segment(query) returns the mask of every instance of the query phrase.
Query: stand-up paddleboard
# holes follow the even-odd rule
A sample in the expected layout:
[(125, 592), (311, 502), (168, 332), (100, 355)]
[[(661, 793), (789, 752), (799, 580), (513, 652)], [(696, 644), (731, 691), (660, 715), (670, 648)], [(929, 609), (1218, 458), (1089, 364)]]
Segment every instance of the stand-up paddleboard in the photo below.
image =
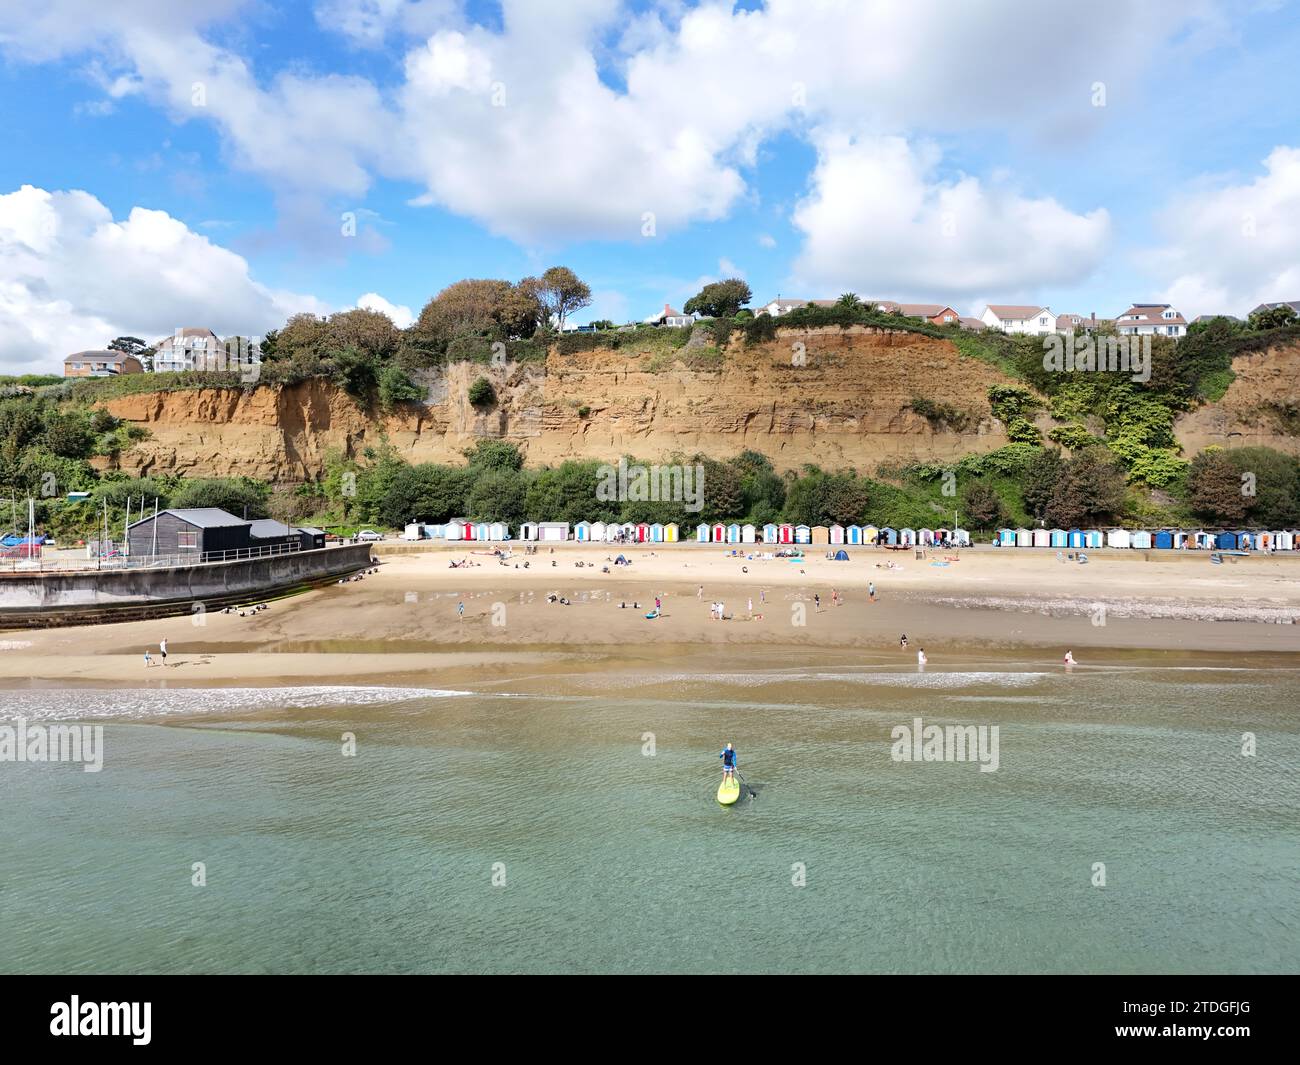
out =
[(717, 791), (717, 800), (720, 804), (729, 805), (736, 803), (741, 793), (740, 784), (735, 773), (724, 777)]

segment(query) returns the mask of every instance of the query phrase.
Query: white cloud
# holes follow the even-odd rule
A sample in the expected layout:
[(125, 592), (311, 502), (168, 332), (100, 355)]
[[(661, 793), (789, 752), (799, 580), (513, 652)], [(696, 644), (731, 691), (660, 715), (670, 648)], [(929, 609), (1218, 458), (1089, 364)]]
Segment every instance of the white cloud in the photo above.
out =
[(760, 246), (768, 249), (775, 248), (777, 244), (776, 240), (769, 234), (764, 233), (758, 236), (757, 241)]
[[(1067, 116), (1075, 129), (1102, 123), (1104, 113), (1088, 105), (1091, 84), (1103, 80), (1114, 99), (1189, 27), (1212, 23), (1216, 8), (1207, 2), (1097, 0), (1086, 6), (995, 0), (975, 6), (916, 0), (903, 4), (849, 0), (771, 0), (757, 11), (709, 0), (688, 11), (675, 1), (633, 17), (619, 0), (570, 0), (558, 5), (502, 0), (500, 30), (471, 24), (444, 0), (320, 0), (317, 20), (359, 43), (376, 43), (395, 30), (430, 35), (404, 57), (404, 82), (391, 92), (362, 77), (285, 71), (259, 82), (246, 58), (202, 36), (242, 7), (240, 0), (117, 0), (45, 0), (37, 13), (0, 10), (0, 48), (24, 59), (41, 59), (94, 48), (116, 65), (110, 84), (160, 103), (176, 120), (201, 119), (217, 124), (233, 163), (272, 182), (281, 201), (363, 196), (376, 175), (418, 183), (426, 190), (417, 202), (436, 203), (519, 242), (540, 245), (599, 237), (639, 239), (646, 214), (653, 214), (657, 235), (724, 216), (748, 193), (742, 171), (772, 135), (830, 125), (870, 134), (975, 129), (1025, 137)], [(1051, 43), (1051, 63), (1007, 63), (1007, 26)], [(613, 87), (600, 67), (613, 56), (626, 87)], [(621, 30), (622, 42), (611, 52), (605, 41)], [(204, 88), (203, 106), (194, 104), (195, 82)]]
[(378, 47), (392, 34), (429, 34), (457, 17), (462, 6), (458, 0), (318, 0), (314, 8), (315, 21), (322, 29), (340, 34), (361, 47)]
[(1225, 313), (1243, 316), (1259, 303), (1300, 299), (1300, 148), (1284, 146), (1275, 148), (1263, 162), (1264, 172), (1251, 181), (1235, 184), (1220, 183), (1191, 190), (1176, 197), (1158, 219), (1165, 243), (1146, 260), (1147, 270), (1165, 286), (1151, 298), (1169, 302), (1190, 317), (1202, 314)]
[(100, 348), (117, 335), (133, 335), (152, 341), (170, 333), (178, 326), (206, 326), (220, 334), (258, 335), (281, 324), (291, 312), (328, 310), (312, 297), (272, 290), (252, 279), (244, 258), (207, 240), (164, 212), (137, 207), (121, 222), (97, 198), (83, 191), (49, 191), (25, 185), (12, 193), (0, 195), (0, 366), (7, 372), (58, 372), (62, 358), (73, 351)]
[(360, 296), (356, 303), (356, 307), (377, 311), (386, 314), (398, 328), (407, 329), (415, 321), (415, 316), (410, 308), (404, 305), (395, 305), (377, 293), (370, 292)]
[(1027, 197), (1003, 182), (985, 182), (962, 174), (947, 180), (937, 173), (941, 155), (933, 146), (912, 144), (902, 137), (853, 137), (830, 133), (816, 136), (818, 159), (808, 197), (798, 205), (791, 219), (806, 239), (793, 268), (796, 283), (817, 296), (852, 290), (878, 298), (960, 300), (996, 291), (1005, 299), (1031, 295), (1038, 287), (1082, 281), (1099, 265), (1110, 237), (1110, 220), (1105, 209), (1076, 214), (1049, 198)]

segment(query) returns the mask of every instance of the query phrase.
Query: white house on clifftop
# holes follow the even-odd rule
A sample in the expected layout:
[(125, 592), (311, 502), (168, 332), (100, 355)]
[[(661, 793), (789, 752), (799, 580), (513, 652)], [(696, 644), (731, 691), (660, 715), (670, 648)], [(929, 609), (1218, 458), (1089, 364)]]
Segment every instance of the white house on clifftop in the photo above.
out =
[(1168, 304), (1134, 304), (1114, 321), (1118, 335), (1160, 335), (1172, 337), (1182, 337), (1186, 335), (1187, 323), (1182, 314)]
[(1035, 335), (1045, 335), (1057, 332), (1057, 316), (1048, 308), (1035, 305), (988, 305), (981, 318), (986, 326), (1008, 333), (1015, 333)]

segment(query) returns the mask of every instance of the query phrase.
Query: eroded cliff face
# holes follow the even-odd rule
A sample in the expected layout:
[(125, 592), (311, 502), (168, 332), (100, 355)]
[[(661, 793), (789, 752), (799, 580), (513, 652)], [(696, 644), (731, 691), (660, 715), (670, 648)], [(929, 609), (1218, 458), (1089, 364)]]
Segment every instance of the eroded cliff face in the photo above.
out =
[(1235, 379), (1221, 400), (1180, 416), (1175, 426), (1177, 438), (1188, 458), (1209, 445), (1228, 447), (1265, 446), (1300, 456), (1300, 345), (1273, 347), (1264, 351), (1237, 357), (1232, 363)]
[[(497, 368), (459, 362), (429, 378), (427, 403), (387, 416), (366, 410), (328, 382), (315, 380), (285, 388), (186, 391), (126, 396), (105, 403), (113, 414), (148, 429), (152, 436), (121, 456), (120, 468), (137, 474), (178, 472), (193, 476), (250, 476), (282, 484), (317, 479), (330, 449), (354, 456), (385, 438), (411, 461), (463, 462), (462, 451), (485, 437), (517, 442), (530, 465), (553, 464), (572, 458), (614, 459), (626, 453), (648, 462), (696, 452), (723, 459), (749, 448), (769, 455), (779, 471), (811, 462), (829, 468), (852, 466), (867, 473), (883, 460), (941, 460), (1005, 445), (1003, 426), (993, 418), (986, 397), (989, 386), (1011, 380), (981, 361), (963, 356), (949, 342), (903, 331), (834, 328), (782, 332), (773, 343), (748, 347), (735, 340), (714, 371), (691, 370), (648, 352), (604, 349)], [(962, 412), (969, 418), (961, 433), (934, 427), (910, 407), (917, 396)], [(492, 380), (500, 402), (490, 413), (479, 413), (467, 402), (468, 385), (480, 374)]]

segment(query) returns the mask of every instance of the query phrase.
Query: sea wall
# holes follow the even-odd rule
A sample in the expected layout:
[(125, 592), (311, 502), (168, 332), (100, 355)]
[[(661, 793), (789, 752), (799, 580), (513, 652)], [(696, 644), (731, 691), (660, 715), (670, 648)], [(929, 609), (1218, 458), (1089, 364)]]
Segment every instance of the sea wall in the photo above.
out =
[(208, 611), (265, 598), (313, 584), (322, 583), (365, 567), (372, 557), (369, 544), (336, 546), (255, 559), (168, 568), (61, 572), (32, 572), (0, 575), (0, 628), (24, 628), (143, 618)]

